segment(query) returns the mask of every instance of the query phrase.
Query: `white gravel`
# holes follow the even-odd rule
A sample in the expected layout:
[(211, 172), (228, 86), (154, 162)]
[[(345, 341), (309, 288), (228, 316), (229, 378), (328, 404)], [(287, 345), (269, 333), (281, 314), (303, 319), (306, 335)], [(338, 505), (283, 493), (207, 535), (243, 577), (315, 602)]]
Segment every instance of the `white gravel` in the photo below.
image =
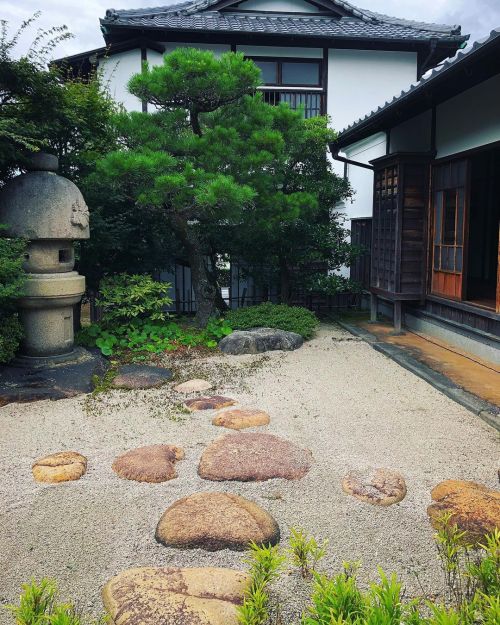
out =
[[(242, 554), (227, 550), (215, 553), (169, 549), (155, 542), (154, 529), (163, 511), (178, 498), (200, 490), (225, 490), (245, 496), (265, 507), (280, 523), (284, 544), (291, 526), (301, 526), (320, 540), (329, 538), (329, 551), (320, 568), (328, 572), (339, 571), (342, 560), (362, 560), (361, 580), (375, 578), (377, 564), (402, 576), (410, 595), (420, 593), (420, 584), (430, 592), (440, 592), (442, 582), (426, 512), (432, 486), (446, 478), (474, 480), (496, 487), (499, 455), (498, 434), (478, 418), (390, 360), (338, 328), (325, 326), (316, 338), (294, 353), (275, 352), (267, 356), (216, 357), (187, 368), (180, 378), (209, 377), (217, 385), (215, 392), (236, 398), (242, 406), (262, 408), (271, 415), (271, 425), (261, 430), (272, 432), (311, 449), (316, 460), (308, 476), (298, 481), (274, 480), (262, 483), (213, 483), (197, 477), (197, 463), (205, 444), (227, 431), (211, 426), (212, 411), (169, 417), (169, 407), (185, 398), (170, 387), (148, 392), (115, 391), (90, 404), (82, 398), (12, 405), (0, 409), (0, 603), (16, 602), (22, 582), (47, 576), (58, 580), (62, 594), (93, 615), (101, 612), (100, 589), (107, 579), (126, 568), (144, 565), (214, 566), (241, 567)], [(176, 465), (180, 477), (164, 484), (150, 485), (119, 479), (110, 468), (115, 456), (130, 448), (155, 443), (175, 444), (184, 447), (187, 458)], [(400, 504), (379, 509), (342, 493), (341, 480), (349, 470), (380, 466), (399, 470), (405, 477), (409, 494)], [(81, 480), (58, 485), (39, 485), (32, 480), (31, 465), (37, 457), (65, 449), (79, 451), (89, 458), (88, 472)], [(277, 593), (290, 607), (284, 614), (286, 624), (296, 623), (305, 586), (295, 573), (287, 574)], [(0, 624), (13, 623), (9, 614), (0, 608)]]

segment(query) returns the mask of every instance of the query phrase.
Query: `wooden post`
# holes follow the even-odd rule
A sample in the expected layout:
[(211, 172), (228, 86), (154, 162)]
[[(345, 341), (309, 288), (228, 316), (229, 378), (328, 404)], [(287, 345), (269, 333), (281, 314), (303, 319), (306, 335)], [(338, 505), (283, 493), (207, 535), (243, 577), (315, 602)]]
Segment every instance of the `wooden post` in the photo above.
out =
[(393, 317), (394, 323), (394, 334), (402, 334), (402, 303), (399, 299), (394, 302), (394, 313)]
[(377, 321), (377, 295), (373, 293), (370, 293), (370, 323), (376, 323)]

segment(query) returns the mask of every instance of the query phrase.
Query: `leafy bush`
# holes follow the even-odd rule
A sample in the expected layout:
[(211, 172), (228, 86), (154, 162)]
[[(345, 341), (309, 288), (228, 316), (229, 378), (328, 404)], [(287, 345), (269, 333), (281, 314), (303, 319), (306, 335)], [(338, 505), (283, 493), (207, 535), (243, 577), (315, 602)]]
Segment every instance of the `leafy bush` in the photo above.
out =
[(172, 299), (167, 295), (172, 285), (170, 283), (154, 281), (149, 275), (131, 275), (124, 273), (104, 278), (100, 284), (100, 294), (97, 304), (103, 308), (103, 324), (107, 325), (120, 324), (126, 324), (137, 319), (147, 319), (151, 321), (164, 321), (169, 315), (163, 310), (172, 303)]
[(302, 307), (293, 307), (283, 304), (275, 304), (267, 302), (260, 305), (242, 308), (229, 312), (226, 316), (226, 320), (231, 327), (235, 330), (241, 330), (259, 327), (265, 327), (274, 328), (297, 333), (307, 339), (311, 338), (318, 326), (318, 320), (314, 313)]
[(112, 326), (105, 324), (94, 324), (81, 330), (77, 336), (77, 342), (86, 347), (98, 347), (104, 356), (122, 355), (128, 352), (132, 354), (135, 360), (145, 359), (148, 354), (159, 354), (166, 351), (174, 351), (181, 347), (192, 347), (203, 346), (209, 348), (216, 348), (219, 340), (233, 331), (224, 320), (211, 319), (205, 329), (201, 330), (194, 327), (185, 328), (174, 322), (155, 323), (148, 320), (137, 319), (129, 324)]
[(21, 326), (17, 317), (14, 298), (18, 297), (25, 280), (25, 273), (23, 269), (23, 257), (26, 247), (25, 240), (6, 237), (2, 232), (6, 228), (0, 224), (0, 363), (10, 361), (14, 356), (19, 346), (19, 342), (23, 335)]
[(40, 583), (33, 581), (31, 583), (22, 585), (22, 593), (18, 605), (7, 606), (15, 618), (16, 625), (103, 625), (107, 622), (105, 617), (95, 620), (86, 619), (75, 608), (72, 604), (57, 602), (57, 586), (53, 580), (42, 579)]
[[(444, 516), (441, 525), (435, 537), (452, 605), (444, 605), (435, 601), (421, 599), (405, 600), (402, 584), (394, 573), (388, 576), (379, 568), (379, 582), (371, 583), (366, 591), (360, 586), (357, 579), (358, 563), (343, 563), (343, 571), (333, 576), (318, 573), (313, 568), (326, 551), (326, 542), (320, 544), (302, 531), (293, 530), (286, 551), (292, 565), (298, 568), (304, 578), (304, 563), (313, 576), (313, 584), (309, 602), (302, 615), (300, 625), (500, 625), (500, 529), (485, 537), (484, 543), (474, 548), (463, 541), (464, 534)], [(249, 566), (250, 583), (242, 605), (237, 610), (240, 625), (268, 625), (271, 612), (277, 614), (276, 623), (285, 623), (279, 616), (282, 612), (281, 605), (273, 603), (269, 583), (279, 579), (283, 569), (284, 559), (278, 547), (258, 546), (252, 543), (246, 562)]]

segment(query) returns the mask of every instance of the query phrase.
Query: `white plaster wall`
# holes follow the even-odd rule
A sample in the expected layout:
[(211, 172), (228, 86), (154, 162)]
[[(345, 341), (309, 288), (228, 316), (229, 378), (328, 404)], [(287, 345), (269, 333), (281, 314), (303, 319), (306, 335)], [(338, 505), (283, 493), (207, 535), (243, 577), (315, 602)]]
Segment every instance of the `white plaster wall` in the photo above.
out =
[(129, 111), (142, 111), (142, 104), (140, 100), (128, 92), (127, 88), (127, 84), (130, 78), (141, 71), (141, 50), (138, 48), (132, 50), (115, 54), (99, 61), (98, 68), (102, 75), (104, 84), (107, 85), (112, 98), (123, 105)]
[(237, 9), (256, 11), (277, 12), (292, 13), (296, 12), (305, 13), (316, 13), (320, 10), (313, 5), (302, 0), (246, 0), (238, 5)]
[(333, 127), (339, 131), (384, 103), (416, 80), (417, 72), (417, 54), (412, 52), (406, 52), (351, 50), (329, 49), (328, 79), (328, 93), (327, 110), (332, 119)]
[(443, 157), (494, 142), (500, 140), (500, 73), (490, 79), (439, 105), (436, 111), (436, 137), (437, 157)]
[(431, 150), (431, 136), (432, 114), (430, 109), (423, 113), (410, 119), (403, 123), (393, 128), (391, 132), (390, 149), (391, 153), (396, 152), (425, 152)]
[(317, 58), (321, 59), (323, 56), (323, 52), (321, 48), (289, 47), (265, 46), (259, 46), (237, 45), (237, 51), (242, 52), (247, 56), (266, 56), (298, 58)]
[[(373, 171), (352, 165), (347, 165), (348, 178), (355, 192), (353, 198), (346, 201), (344, 207), (344, 212), (349, 219), (357, 217), (369, 217), (372, 215), (373, 201)], [(383, 156), (386, 152), (386, 133), (377, 133), (377, 134), (350, 146), (344, 152), (345, 156), (349, 159), (361, 162), (367, 164), (373, 159)]]

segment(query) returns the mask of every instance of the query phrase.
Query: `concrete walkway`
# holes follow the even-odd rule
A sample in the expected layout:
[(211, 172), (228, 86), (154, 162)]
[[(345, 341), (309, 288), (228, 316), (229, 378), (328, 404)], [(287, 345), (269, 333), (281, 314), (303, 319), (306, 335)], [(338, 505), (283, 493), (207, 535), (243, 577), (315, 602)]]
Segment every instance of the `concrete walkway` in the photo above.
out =
[[(329, 553), (321, 565), (326, 572), (338, 572), (343, 560), (362, 560), (361, 580), (375, 578), (377, 564), (402, 576), (409, 595), (440, 592), (443, 586), (426, 511), (432, 487), (445, 478), (473, 480), (498, 488), (499, 449), (497, 432), (474, 415), (363, 342), (337, 327), (323, 327), (317, 337), (298, 351), (260, 356), (218, 357), (186, 365), (184, 377), (205, 377), (216, 383), (215, 393), (235, 398), (241, 406), (264, 409), (272, 418), (269, 426), (253, 430), (272, 433), (313, 451), (314, 461), (311, 470), (299, 481), (273, 480), (265, 482), (210, 482), (197, 475), (198, 461), (207, 444), (227, 431), (212, 425), (212, 411), (179, 416), (171, 408), (183, 399), (172, 390), (173, 384), (158, 390), (126, 392), (114, 391), (86, 409), (83, 398), (10, 405), (0, 409), (1, 438), (0, 445), (0, 568), (0, 600), (5, 603), (16, 602), (22, 582), (45, 576), (57, 579), (64, 596), (77, 602), (85, 610), (97, 615), (102, 610), (100, 588), (111, 576), (133, 566), (220, 566), (241, 568), (241, 554), (227, 550), (211, 553), (199, 549), (178, 551), (155, 542), (154, 531), (160, 516), (176, 499), (200, 491), (231, 492), (253, 500), (273, 515), (280, 525), (283, 540), (287, 540), (290, 528), (300, 526), (319, 539), (330, 539)], [(120, 479), (110, 468), (115, 457), (128, 449), (159, 442), (183, 447), (186, 458), (176, 464), (178, 478), (161, 484), (143, 484)], [(383, 467), (402, 472), (409, 492), (403, 502), (383, 509), (360, 501), (342, 492), (341, 480), (350, 470)], [(30, 466), (37, 457), (65, 449), (78, 451), (89, 459), (88, 472), (78, 481), (55, 485), (35, 484)], [(309, 587), (298, 576), (289, 575), (277, 593), (288, 606), (283, 619), (289, 625), (296, 623)], [(0, 610), (0, 624), (12, 622), (7, 612)]]

